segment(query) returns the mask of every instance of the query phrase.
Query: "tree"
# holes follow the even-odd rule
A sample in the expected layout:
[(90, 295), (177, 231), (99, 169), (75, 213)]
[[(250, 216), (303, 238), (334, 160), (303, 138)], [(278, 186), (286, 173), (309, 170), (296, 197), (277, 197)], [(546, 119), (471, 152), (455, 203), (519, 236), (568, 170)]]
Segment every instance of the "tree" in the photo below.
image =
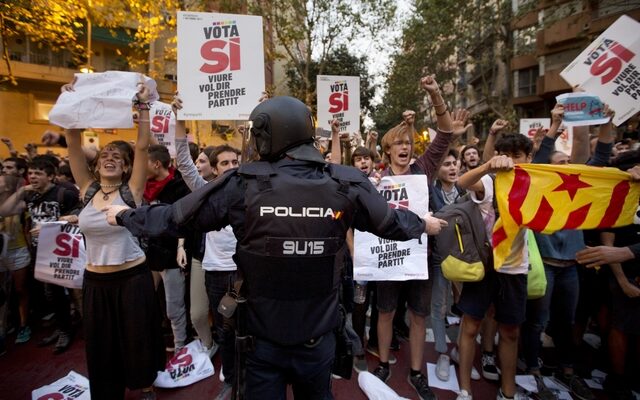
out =
[(286, 60), (296, 78), (299, 96), (308, 104), (315, 104), (315, 78), (317, 74), (326, 74), (329, 56), (336, 47), (349, 42), (356, 37), (369, 36), (373, 39), (378, 31), (390, 21), (395, 12), (395, 3), (391, 0), (361, 0), (356, 2), (347, 0), (273, 0), (271, 1), (258, 1), (249, 7), (251, 12), (265, 17), (268, 32), (273, 32), (277, 46), (271, 57)]
[(25, 35), (40, 46), (47, 46), (56, 52), (65, 49), (70, 51), (78, 66), (86, 61), (87, 49), (83, 39), (86, 35), (88, 24), (112, 29), (125, 27), (133, 35), (134, 40), (131, 44), (132, 52), (128, 60), (131, 65), (137, 66), (146, 63), (148, 59), (148, 45), (164, 32), (175, 26), (175, 19), (172, 15), (179, 6), (178, 0), (44, 0), (5, 0), (0, 5), (0, 36), (4, 50), (3, 59), (9, 70), (8, 76), (0, 77), (0, 83), (6, 82), (17, 83), (11, 72), (7, 47), (9, 38)]
[[(358, 57), (351, 54), (345, 45), (341, 45), (327, 55), (326, 63), (326, 67), (323, 73), (327, 75), (352, 76), (360, 76), (360, 107), (363, 114), (371, 113), (372, 108), (371, 104), (375, 93), (375, 89), (371, 84), (372, 78), (369, 74), (367, 67), (367, 57)], [(314, 93), (316, 92), (316, 80), (309, 81), (310, 87), (306, 88), (298, 73), (295, 65), (289, 64), (287, 69), (288, 85), (294, 97), (305, 98), (307, 89)], [(314, 77), (320, 75), (318, 62), (312, 60), (309, 70), (310, 76)], [(315, 101), (307, 104), (315, 109), (316, 103)]]
[(382, 103), (375, 109), (374, 118), (379, 129), (385, 130), (401, 121), (401, 112), (409, 107), (417, 111), (417, 127), (420, 128), (420, 121), (432, 121), (430, 106), (417, 83), (420, 76), (425, 73), (435, 74), (449, 105), (456, 105), (456, 98), (475, 96), (474, 102), (484, 102), (483, 114), (512, 120), (514, 113), (510, 103), (511, 75), (506, 71), (512, 57), (511, 2), (503, 0), (476, 2), (457, 0), (417, 0), (415, 12), (404, 28), (399, 51), (394, 54), (391, 69), (386, 82), (386, 89)]

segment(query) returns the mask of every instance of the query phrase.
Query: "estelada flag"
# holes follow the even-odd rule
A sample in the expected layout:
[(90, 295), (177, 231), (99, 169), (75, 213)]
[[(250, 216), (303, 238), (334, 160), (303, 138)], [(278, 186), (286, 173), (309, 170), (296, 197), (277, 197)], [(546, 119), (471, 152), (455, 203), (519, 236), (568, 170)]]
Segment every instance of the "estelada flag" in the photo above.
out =
[(640, 194), (640, 184), (632, 182), (629, 174), (618, 169), (575, 165), (520, 164), (510, 171), (499, 172), (496, 176), (496, 188), (495, 193), (500, 216), (493, 229), (494, 268), (498, 269), (502, 266), (511, 249), (514, 238), (522, 227), (527, 227), (535, 231), (547, 234), (566, 229), (588, 229), (617, 227), (631, 224), (638, 205)]

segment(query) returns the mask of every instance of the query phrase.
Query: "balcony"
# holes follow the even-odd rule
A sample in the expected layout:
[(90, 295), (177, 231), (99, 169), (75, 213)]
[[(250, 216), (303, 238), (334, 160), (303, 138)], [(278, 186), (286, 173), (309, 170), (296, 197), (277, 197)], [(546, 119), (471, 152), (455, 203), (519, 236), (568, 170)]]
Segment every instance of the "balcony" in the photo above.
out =
[(545, 48), (553, 47), (569, 43), (575, 43), (577, 38), (585, 38), (589, 28), (590, 16), (588, 12), (583, 12), (558, 20), (552, 25), (542, 31), (542, 34), (538, 38), (538, 49), (543, 52), (546, 50)]
[[(74, 74), (78, 70), (67, 68), (48, 65), (41, 65), (48, 60), (40, 59), (41, 63), (29, 63), (18, 61), (11, 61), (11, 69), (14, 76), (18, 79), (45, 81), (62, 84), (70, 82), (73, 78)], [(5, 61), (0, 64), (0, 74), (4, 75), (8, 75), (9, 72)], [(33, 60), (38, 62), (38, 59)]]
[(544, 91), (542, 92), (538, 91), (539, 94), (547, 94), (571, 90), (571, 86), (560, 76), (561, 69), (555, 70), (549, 70), (545, 71), (543, 87)]

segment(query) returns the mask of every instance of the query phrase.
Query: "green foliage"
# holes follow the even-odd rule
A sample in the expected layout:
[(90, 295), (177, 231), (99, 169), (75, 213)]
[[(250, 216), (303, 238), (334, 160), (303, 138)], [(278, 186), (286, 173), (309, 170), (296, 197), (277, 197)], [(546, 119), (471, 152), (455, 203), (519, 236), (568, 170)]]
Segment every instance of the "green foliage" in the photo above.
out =
[[(82, 63), (87, 52), (85, 35), (87, 31), (88, 20), (93, 25), (109, 29), (136, 26), (131, 31), (135, 40), (130, 44), (131, 50), (127, 61), (134, 67), (146, 64), (148, 60), (149, 44), (167, 31), (175, 27), (175, 12), (179, 7), (179, 0), (15, 0), (5, 0), (0, 3), (0, 36), (6, 49), (8, 38), (26, 36), (40, 45), (49, 47), (55, 51), (65, 49), (70, 52), (78, 64)], [(15, 81), (10, 72), (9, 77), (3, 77), (0, 81)], [(2, 58), (9, 65), (6, 51)]]
[[(456, 96), (466, 96), (467, 83), (464, 75), (470, 75), (474, 80), (474, 91), (486, 100), (488, 111), (496, 115), (505, 115), (510, 113), (511, 108), (508, 103), (510, 77), (508, 73), (501, 75), (499, 65), (508, 65), (511, 57), (510, 44), (512, 34), (510, 30), (511, 2), (506, 0), (484, 1), (448, 0), (415, 0), (415, 11), (404, 27), (399, 49), (392, 57), (392, 63), (387, 79), (383, 101), (375, 110), (373, 117), (379, 130), (383, 132), (400, 122), (402, 112), (408, 108), (417, 111), (416, 128), (420, 131), (424, 120), (431, 121), (429, 103), (425, 104), (425, 92), (419, 88), (419, 79), (426, 74), (435, 74), (448, 104), (455, 104)], [(505, 80), (506, 89), (496, 92), (494, 88), (499, 79)], [(471, 74), (466, 74), (466, 64), (471, 67)]]
[(271, 1), (258, 1), (250, 5), (250, 13), (264, 16), (267, 32), (273, 33), (276, 45), (269, 57), (285, 60), (290, 68), (292, 77), (296, 80), (294, 85), (298, 90), (298, 96), (308, 104), (315, 104), (315, 78), (317, 74), (327, 74), (329, 55), (339, 46), (349, 42), (358, 37), (374, 37), (391, 19), (395, 12), (395, 3), (391, 0), (361, 0), (357, 1), (343, 0), (273, 0)]
[[(345, 45), (338, 47), (327, 56), (326, 67), (323, 73), (325, 75), (354, 76), (360, 76), (360, 106), (363, 114), (373, 111), (371, 103), (376, 90), (372, 84), (372, 78), (368, 72), (367, 65), (368, 61), (366, 57), (358, 57), (351, 54)], [(302, 81), (296, 71), (296, 67), (290, 63), (287, 70), (288, 85), (294, 97), (302, 98), (306, 95), (305, 88)], [(319, 75), (319, 63), (313, 60), (308, 68), (309, 72), (312, 77)], [(310, 82), (309, 90), (316, 93), (316, 81), (315, 79)], [(315, 114), (316, 102), (309, 104), (313, 109)]]

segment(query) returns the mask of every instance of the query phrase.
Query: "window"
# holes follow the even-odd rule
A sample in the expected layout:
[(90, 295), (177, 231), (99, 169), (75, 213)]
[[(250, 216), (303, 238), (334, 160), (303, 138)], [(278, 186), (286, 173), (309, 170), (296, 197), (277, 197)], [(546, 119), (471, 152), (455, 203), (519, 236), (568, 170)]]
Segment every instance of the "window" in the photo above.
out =
[(514, 79), (515, 97), (523, 97), (536, 95), (537, 89), (536, 85), (539, 74), (539, 69), (536, 65), (536, 67), (520, 70), (514, 71)]

